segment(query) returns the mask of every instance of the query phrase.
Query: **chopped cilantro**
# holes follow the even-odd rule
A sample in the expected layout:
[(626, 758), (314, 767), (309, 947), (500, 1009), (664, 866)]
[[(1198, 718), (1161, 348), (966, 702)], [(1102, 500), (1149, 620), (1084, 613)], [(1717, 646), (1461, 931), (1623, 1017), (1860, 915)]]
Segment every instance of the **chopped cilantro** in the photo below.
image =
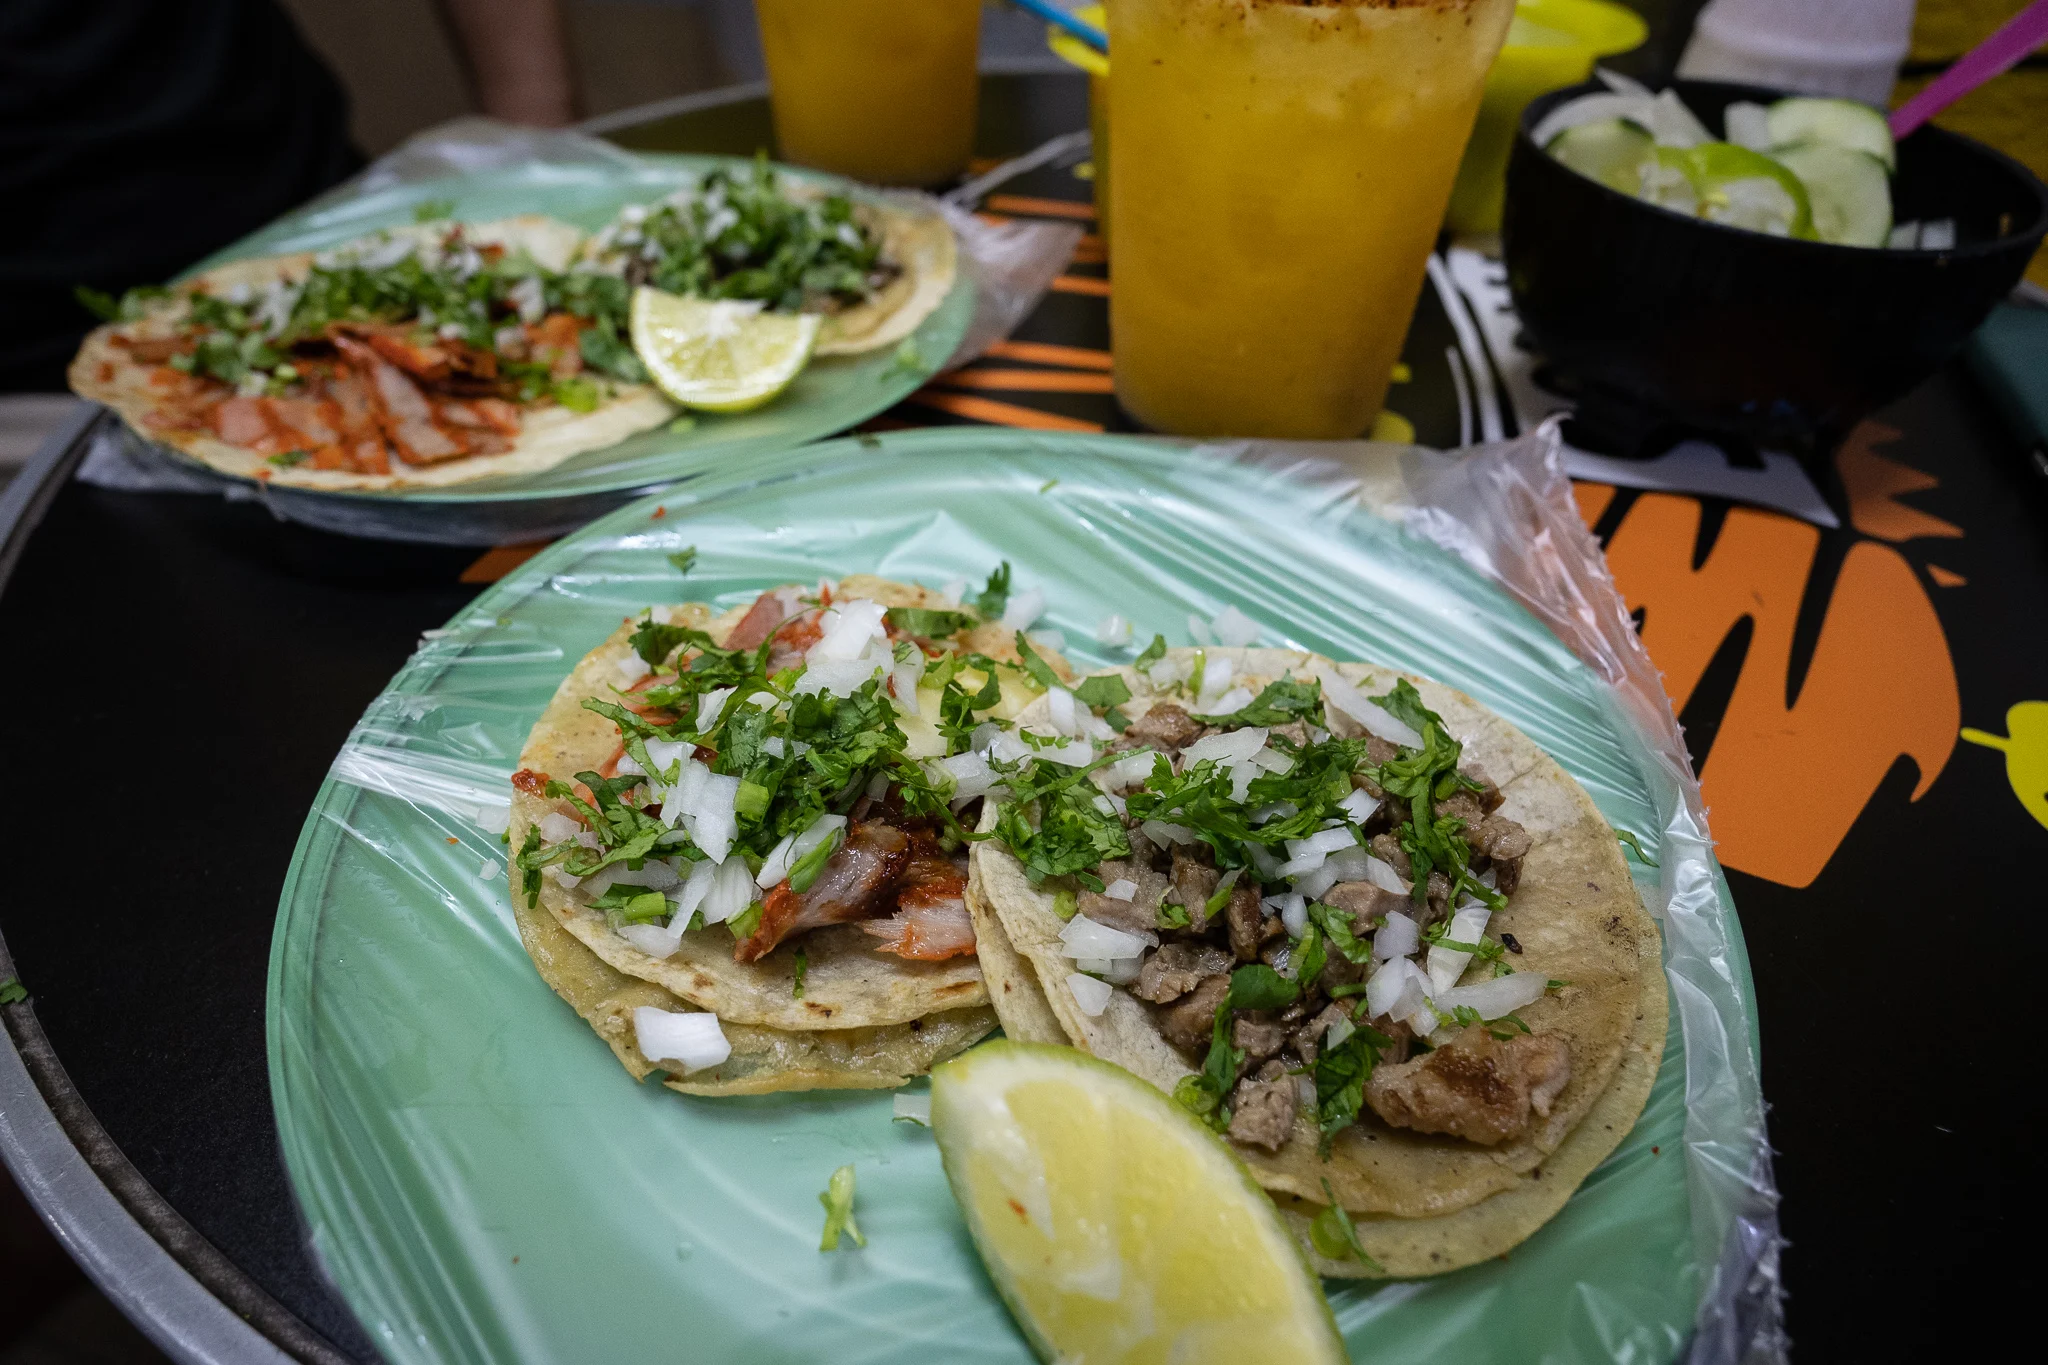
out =
[(1296, 1001), (1301, 996), (1302, 984), (1283, 976), (1266, 964), (1254, 963), (1237, 968), (1232, 974), (1228, 996), (1229, 1008), (1260, 1010), (1282, 1009)]
[[(542, 836), (537, 824), (529, 826), (516, 861), (521, 871), (521, 888), (527, 899), (529, 909), (535, 908), (542, 881), (542, 864), (534, 860), (542, 853)], [(562, 856), (566, 856), (566, 850), (575, 846), (564, 844)]]
[(560, 406), (578, 413), (593, 412), (600, 404), (604, 395), (602, 388), (595, 380), (580, 375), (575, 377), (555, 380), (551, 388), (551, 395)]
[(1054, 671), (1037, 653), (1022, 630), (1015, 632), (1015, 644), (1025, 670), (1043, 689), (1048, 690), (1065, 686)]
[(456, 201), (451, 198), (433, 198), (419, 201), (413, 208), (413, 223), (422, 224), (452, 217), (456, 208)]
[(1383, 1273), (1383, 1267), (1365, 1252), (1354, 1223), (1335, 1195), (1327, 1178), (1322, 1178), (1322, 1186), (1329, 1204), (1311, 1222), (1310, 1240), (1317, 1252), (1332, 1260), (1353, 1259), (1366, 1268)]
[(894, 607), (886, 612), (888, 622), (906, 634), (926, 639), (943, 640), (973, 628), (978, 622), (975, 617), (965, 612), (922, 608)]
[(1061, 481), (1057, 478), (1052, 478), (1045, 481), (1039, 488), (1039, 493), (1043, 494), (1051, 491)]
[(926, 362), (913, 337), (906, 337), (893, 353), (890, 367), (884, 372), (885, 376), (894, 373), (920, 373), (926, 369)]
[(1006, 560), (990, 573), (982, 591), (975, 600), (975, 607), (985, 619), (999, 619), (1006, 609), (1012, 584), (1012, 572), (1010, 563)]
[(1206, 651), (1198, 648), (1194, 654), (1194, 660), (1191, 673), (1187, 682), (1187, 695), (1197, 699), (1201, 693), (1206, 674)]
[(266, 457), (266, 463), (281, 468), (295, 467), (311, 458), (311, 452), (303, 449), (293, 449)]
[(728, 920), (727, 925), (735, 941), (742, 941), (752, 936), (759, 924), (763, 910), (762, 902), (757, 900), (750, 904), (744, 911)]
[(794, 961), (793, 997), (800, 999), (804, 997), (808, 962), (807, 950), (800, 947), (796, 950)]
[(1618, 840), (1626, 846), (1640, 862), (1652, 868), (1660, 867), (1659, 861), (1646, 853), (1638, 836), (1632, 832), (1618, 827), (1615, 831)]
[(1187, 928), (1191, 922), (1187, 908), (1179, 903), (1165, 902), (1160, 905), (1155, 913), (1155, 922), (1160, 929)]
[(1072, 691), (1077, 700), (1093, 709), (1117, 707), (1132, 697), (1128, 686), (1120, 675), (1113, 673), (1093, 675), (1081, 681)]
[[(1011, 795), (999, 805), (993, 832), (1024, 865), (1028, 878), (1035, 885), (1049, 877), (1077, 874), (1099, 891), (1101, 883), (1090, 871), (1106, 859), (1129, 857), (1131, 847), (1121, 819), (1095, 805), (1096, 787), (1085, 780), (1088, 773), (1118, 760), (1122, 755), (1108, 753), (1083, 767), (1067, 768), (1040, 762), (1028, 775), (1021, 771), (1007, 781)], [(1035, 806), (1039, 812), (1036, 828), (1027, 813)]]
[(820, 1251), (830, 1251), (838, 1249), (842, 1232), (853, 1240), (856, 1245), (864, 1247), (866, 1242), (855, 1221), (853, 1210), (855, 1194), (855, 1169), (850, 1163), (836, 1169), (829, 1178), (827, 1189), (817, 1197), (827, 1212), (820, 1244)]
[(690, 546), (668, 555), (667, 559), (680, 575), (688, 575), (694, 568), (698, 554), (696, 547)]
[(1151, 642), (1135, 659), (1134, 667), (1143, 672), (1164, 657), (1167, 647), (1163, 634), (1155, 634)]
[(1327, 962), (1327, 951), (1320, 926), (1311, 920), (1307, 925), (1301, 938), (1294, 946), (1290, 955), (1293, 977), (1303, 991), (1312, 989)]
[(1311, 902), (1307, 908), (1309, 920), (1327, 939), (1329, 945), (1348, 961), (1358, 966), (1371, 961), (1371, 942), (1356, 936), (1353, 917), (1347, 912), (1321, 902)]
[(1206, 715), (1194, 717), (1206, 724), (1229, 728), (1252, 726), (1281, 726), (1296, 720), (1315, 720), (1321, 708), (1320, 684), (1314, 681), (1303, 682), (1283, 678), (1268, 685), (1253, 702), (1235, 712), (1221, 716)]
[(18, 977), (12, 975), (0, 981), (0, 1005), (9, 1005), (19, 1003), (28, 998), (28, 993)]
[(1053, 910), (1057, 917), (1064, 921), (1072, 919), (1078, 910), (1078, 899), (1074, 891), (1065, 887), (1055, 891), (1053, 899)]

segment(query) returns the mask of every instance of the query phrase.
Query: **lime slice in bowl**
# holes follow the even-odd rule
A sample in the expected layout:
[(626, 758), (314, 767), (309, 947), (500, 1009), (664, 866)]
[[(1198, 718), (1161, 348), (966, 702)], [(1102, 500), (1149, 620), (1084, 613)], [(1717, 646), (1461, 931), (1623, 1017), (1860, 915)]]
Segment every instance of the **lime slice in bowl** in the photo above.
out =
[(764, 312), (759, 302), (703, 299), (675, 295), (643, 286), (635, 291), (631, 304), (630, 333), (636, 354), (665, 394), (684, 407), (715, 412), (741, 412), (763, 405), (787, 389), (808, 362), (822, 321), (817, 315)]
[(1003, 1041), (982, 1045), (932, 1072), (932, 1125), (950, 1184), (992, 1280), (1041, 1357), (1111, 1365), (1115, 1362), (1171, 1361), (1189, 1365), (1311, 1365), (1348, 1359), (1326, 1302), (1275, 1207), (1223, 1142), (1167, 1096), (1129, 1073), (1072, 1049)]

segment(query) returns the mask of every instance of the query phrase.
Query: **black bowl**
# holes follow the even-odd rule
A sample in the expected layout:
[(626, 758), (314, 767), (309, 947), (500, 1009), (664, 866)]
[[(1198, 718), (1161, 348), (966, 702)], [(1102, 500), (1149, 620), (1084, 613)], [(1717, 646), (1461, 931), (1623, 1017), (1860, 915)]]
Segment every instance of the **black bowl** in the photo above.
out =
[[(1632, 410), (1680, 427), (1720, 433), (1767, 447), (1826, 453), (1863, 415), (1907, 392), (1943, 364), (2017, 282), (2048, 228), (2048, 188), (2015, 161), (1968, 138), (1925, 125), (1900, 142), (1893, 191), (1897, 221), (1955, 219), (1958, 245), (1948, 250), (1888, 250), (1828, 245), (1735, 229), (1654, 207), (1570, 170), (1538, 148), (1529, 133), (1553, 107), (1603, 86), (1593, 82), (1540, 97), (1525, 111), (1508, 167), (1501, 241), (1513, 300), (1533, 344), (1591, 406)], [(1724, 106), (1745, 99), (1769, 104), (1779, 93), (1745, 85), (1679, 81), (1677, 93), (1710, 129), (1719, 129)]]

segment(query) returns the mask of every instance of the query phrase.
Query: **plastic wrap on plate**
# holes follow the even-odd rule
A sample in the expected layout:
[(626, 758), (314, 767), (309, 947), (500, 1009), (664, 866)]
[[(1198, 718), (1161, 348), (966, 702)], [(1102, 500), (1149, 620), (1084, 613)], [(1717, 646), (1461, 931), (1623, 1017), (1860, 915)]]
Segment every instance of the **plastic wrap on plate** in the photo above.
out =
[[(815, 359), (783, 395), (759, 409), (738, 414), (697, 414), (677, 427), (661, 426), (537, 472), (439, 486), (368, 492), (327, 491), (231, 476), (149, 441), (119, 423), (105, 423), (78, 476), (89, 483), (132, 491), (216, 491), (257, 498), (279, 516), (345, 534), (430, 543), (489, 545), (550, 538), (582, 525), (635, 494), (849, 429), (891, 406), (941, 370), (967, 363), (1003, 336), (1028, 312), (1071, 256), (1081, 232), (1073, 225), (1035, 222), (987, 224), (926, 196), (862, 189), (880, 201), (898, 200), (946, 217), (960, 249), (954, 287), (902, 344), (865, 354)], [(594, 231), (628, 203), (656, 200), (731, 158), (630, 153), (598, 139), (569, 131), (527, 129), (469, 117), (420, 134), (343, 185), (218, 254), (208, 262), (324, 248), (380, 228), (411, 222), (420, 206), (453, 204), (453, 215), (473, 222), (540, 212)]]
[[(1636, 1126), (1552, 1220), (1507, 1256), (1430, 1280), (1326, 1285), (1355, 1360), (1766, 1361), (1783, 1359), (1775, 1191), (1764, 1129), (1753, 1002), (1741, 937), (1673, 714), (1574, 505), (1553, 430), (1457, 456), (1367, 443), (1187, 445), (955, 428), (789, 451), (625, 508), (537, 556), (431, 637), (363, 718), (308, 819), (274, 936), (269, 1026), (272, 1081), (286, 1160), (318, 1254), (392, 1361), (534, 1360), (655, 1355), (683, 1339), (707, 1359), (809, 1360), (822, 1349), (864, 1360), (1026, 1361), (1030, 1355), (974, 1261), (927, 1134), (892, 1122), (889, 1098), (807, 1094), (706, 1101), (635, 1086), (537, 978), (519, 946), (500, 862), (507, 779), (531, 721), (575, 661), (635, 609), (694, 599), (731, 607), (770, 586), (862, 571), (939, 585), (1011, 561), (1018, 590), (1041, 589), (1066, 652), (1085, 664), (1128, 657), (1089, 642), (1111, 610), (1177, 642), (1233, 606), (1272, 644), (1407, 667), (1461, 688), (1516, 724), (1585, 786), (1611, 823), (1641, 838), (1636, 884), (1661, 927), (1674, 1024), (1651, 1096)], [(817, 1254), (817, 1190), (845, 1163), (858, 1163), (866, 1247), (855, 1259)], [(688, 546), (698, 555), (681, 578), (667, 557)]]

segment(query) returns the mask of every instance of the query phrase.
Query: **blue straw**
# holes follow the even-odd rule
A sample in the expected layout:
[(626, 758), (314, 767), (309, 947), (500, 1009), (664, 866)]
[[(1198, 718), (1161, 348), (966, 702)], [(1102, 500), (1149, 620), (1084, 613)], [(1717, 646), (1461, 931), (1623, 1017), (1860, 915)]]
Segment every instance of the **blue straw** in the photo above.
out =
[(1019, 5), (1067, 32), (1098, 51), (1106, 54), (1108, 50), (1108, 36), (1101, 30), (1075, 17), (1049, 0), (1015, 0)]

